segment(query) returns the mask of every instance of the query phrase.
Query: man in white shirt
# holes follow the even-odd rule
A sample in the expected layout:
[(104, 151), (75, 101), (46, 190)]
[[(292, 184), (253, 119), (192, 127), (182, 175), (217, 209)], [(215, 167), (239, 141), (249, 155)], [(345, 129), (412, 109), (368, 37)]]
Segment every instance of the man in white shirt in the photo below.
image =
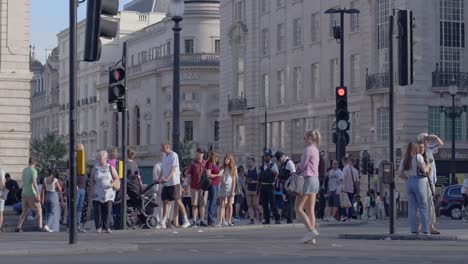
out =
[(337, 193), (337, 190), (340, 185), (343, 178), (343, 174), (342, 170), (338, 167), (339, 164), (337, 160), (333, 160), (332, 163), (332, 169), (329, 171), (328, 176), (328, 190), (324, 190), (328, 192), (328, 206), (332, 209), (328, 212), (331, 214), (327, 216), (323, 219), (326, 221), (332, 221), (330, 222), (337, 221), (335, 217), (338, 210), (339, 204), (339, 193)]
[(166, 229), (166, 221), (169, 217), (169, 213), (168, 206), (170, 201), (174, 201), (174, 225), (178, 225), (176, 221), (179, 210), (181, 211), (184, 218), (183, 228), (186, 228), (190, 226), (186, 211), (181, 199), (181, 194), (182, 192), (180, 182), (180, 176), (179, 159), (177, 153), (171, 151), (170, 143), (166, 142), (161, 145), (161, 150), (164, 154), (161, 166), (161, 176), (162, 174), (161, 182), (163, 183), (163, 187), (161, 193), (161, 198), (163, 202), (163, 218), (161, 222), (161, 227)]

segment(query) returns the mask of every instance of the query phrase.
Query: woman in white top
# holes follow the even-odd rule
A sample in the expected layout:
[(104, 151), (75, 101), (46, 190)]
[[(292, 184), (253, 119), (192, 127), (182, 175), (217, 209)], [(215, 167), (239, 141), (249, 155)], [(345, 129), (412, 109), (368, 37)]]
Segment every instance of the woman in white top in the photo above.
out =
[(418, 154), (419, 148), (417, 144), (413, 143), (409, 143), (403, 160), (400, 164), (398, 176), (407, 182), (408, 202), (408, 218), (412, 234), (417, 235), (418, 233), (418, 229), (416, 217), (416, 211), (419, 210), (421, 219), (422, 231), (424, 235), (430, 235), (428, 211), (427, 192), (427, 187), (428, 181), (427, 176), (427, 168), (422, 155)]
[(98, 154), (98, 162), (92, 170), (90, 182), (90, 192), (94, 210), (94, 219), (97, 233), (101, 233), (103, 228), (106, 233), (111, 233), (110, 224), (112, 207), (116, 192), (120, 187), (120, 181), (117, 172), (107, 161), (108, 155), (106, 151), (100, 151)]
[(232, 221), (233, 205), (235, 194), (235, 186), (237, 183), (237, 170), (234, 156), (231, 154), (227, 154), (225, 158), (222, 168), (222, 174), (220, 187), (218, 196), (220, 200), (220, 221), (218, 226), (232, 226)]
[(63, 197), (62, 188), (59, 182), (55, 176), (59, 174), (53, 170), (48, 170), (48, 176), (44, 179), (42, 191), (42, 199), (45, 209), (46, 224), (43, 229), (49, 232), (59, 232), (60, 226), (60, 210), (59, 197), (60, 197), (63, 205)]

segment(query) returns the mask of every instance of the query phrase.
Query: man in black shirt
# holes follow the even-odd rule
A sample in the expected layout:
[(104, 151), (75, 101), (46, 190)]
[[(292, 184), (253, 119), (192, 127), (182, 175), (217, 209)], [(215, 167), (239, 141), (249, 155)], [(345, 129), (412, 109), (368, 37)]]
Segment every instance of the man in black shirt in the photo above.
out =
[(20, 189), (18, 184), (17, 181), (16, 181), (12, 179), (10, 174), (6, 172), (5, 177), (6, 181), (5, 186), (9, 191), (7, 199), (5, 202), (5, 205), (13, 205), (19, 202), (16, 195), (18, 190)]

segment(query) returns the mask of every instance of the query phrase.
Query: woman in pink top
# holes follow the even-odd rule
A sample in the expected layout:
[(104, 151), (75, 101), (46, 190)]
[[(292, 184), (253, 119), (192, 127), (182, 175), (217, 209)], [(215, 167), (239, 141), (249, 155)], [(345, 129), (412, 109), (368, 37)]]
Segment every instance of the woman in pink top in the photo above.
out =
[[(295, 207), (296, 215), (301, 219), (307, 228), (308, 232), (301, 241), (307, 243), (313, 240), (319, 234), (315, 227), (316, 223), (315, 218), (315, 209), (316, 195), (319, 191), (319, 187), (320, 185), (318, 177), (319, 160), (320, 159), (318, 147), (320, 143), (321, 136), (318, 130), (307, 131), (304, 138), (306, 146), (301, 159), (300, 170), (301, 173), (304, 177), (303, 193), (296, 196)], [(305, 207), (306, 213), (303, 211)]]

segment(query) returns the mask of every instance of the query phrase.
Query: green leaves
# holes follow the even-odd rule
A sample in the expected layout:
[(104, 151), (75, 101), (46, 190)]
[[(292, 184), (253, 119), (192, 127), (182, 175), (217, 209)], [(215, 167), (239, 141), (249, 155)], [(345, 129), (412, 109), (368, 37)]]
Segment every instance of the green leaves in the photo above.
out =
[(63, 159), (67, 152), (67, 147), (62, 138), (55, 133), (49, 133), (41, 139), (32, 139), (30, 143), (30, 155), (36, 157), (38, 161), (38, 171), (40, 177), (46, 177), (47, 169), (53, 165), (60, 163)]

